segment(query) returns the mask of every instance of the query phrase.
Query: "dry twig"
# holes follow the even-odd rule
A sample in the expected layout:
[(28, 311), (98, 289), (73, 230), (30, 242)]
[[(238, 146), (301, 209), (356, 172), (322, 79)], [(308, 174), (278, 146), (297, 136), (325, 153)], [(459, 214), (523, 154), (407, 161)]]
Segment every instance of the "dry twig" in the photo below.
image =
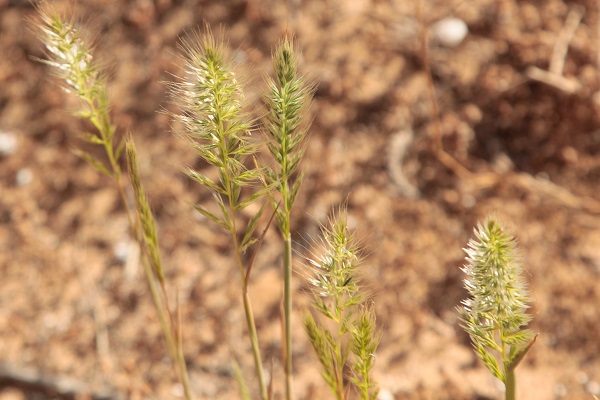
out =
[(565, 23), (557, 39), (553, 52), (548, 72), (534, 66), (529, 67), (525, 73), (528, 78), (554, 87), (566, 93), (571, 94), (578, 92), (583, 86), (578, 81), (572, 78), (568, 78), (563, 75), (565, 61), (570, 43), (580, 23), (583, 16), (583, 11), (577, 7), (571, 10), (567, 16)]

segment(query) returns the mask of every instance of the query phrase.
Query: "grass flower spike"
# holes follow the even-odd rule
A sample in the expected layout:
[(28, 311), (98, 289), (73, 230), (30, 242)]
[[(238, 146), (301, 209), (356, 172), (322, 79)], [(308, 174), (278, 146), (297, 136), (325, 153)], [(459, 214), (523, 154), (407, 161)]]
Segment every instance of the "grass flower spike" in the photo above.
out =
[(81, 118), (89, 120), (98, 131), (83, 135), (84, 140), (96, 145), (104, 147), (109, 163), (109, 167), (90, 154), (79, 149), (75, 152), (102, 173), (118, 180), (120, 173), (118, 162), (125, 142), (114, 143), (115, 127), (111, 120), (109, 113), (109, 97), (105, 78), (101, 68), (93, 59), (91, 47), (87, 45), (71, 22), (65, 21), (48, 6), (40, 9), (42, 23), (36, 26), (41, 40), (45, 45), (47, 52), (47, 59), (38, 60), (52, 67), (53, 72), (64, 84), (64, 89), (78, 97), (81, 101), (81, 107), (76, 114)]
[(370, 371), (374, 364), (374, 355), (380, 338), (375, 327), (375, 315), (361, 287), (358, 271), (361, 261), (360, 249), (356, 239), (348, 230), (346, 211), (342, 209), (331, 219), (329, 228), (322, 228), (323, 244), (323, 254), (308, 261), (313, 276), (309, 279), (312, 289), (313, 299), (312, 306), (315, 313), (308, 313), (303, 323), (323, 369), (322, 375), (337, 399), (346, 399), (349, 389), (348, 380), (355, 386), (363, 400), (375, 399), (377, 395), (376, 384), (371, 380)]
[(290, 229), (290, 213), (302, 182), (302, 174), (294, 175), (304, 154), (308, 126), (303, 121), (314, 90), (313, 86), (307, 83), (305, 78), (299, 75), (297, 71), (297, 55), (292, 43), (289, 39), (283, 39), (273, 54), (273, 65), (276, 78), (268, 80), (269, 90), (266, 100), (268, 111), (264, 122), (267, 129), (268, 140), (267, 145), (278, 167), (269, 171), (269, 178), (283, 198), (283, 205), (278, 208), (277, 219), (284, 236), (289, 235)]
[(530, 330), (523, 328), (531, 321), (531, 316), (526, 313), (530, 299), (525, 283), (522, 277), (523, 268), (520, 262), (516, 241), (498, 221), (489, 217), (483, 225), (479, 225), (475, 232), (476, 240), (471, 240), (465, 250), (467, 254), (467, 263), (462, 269), (466, 274), (465, 286), (470, 296), (459, 309), (463, 327), (470, 336), (476, 353), (482, 360), (491, 373), (505, 384), (507, 400), (516, 399), (515, 369), (536, 340)]
[[(143, 255), (141, 259), (153, 301), (169, 351), (174, 361), (178, 377), (183, 387), (186, 400), (192, 398), (178, 327), (171, 315), (167, 300), (165, 276), (160, 257), (155, 220), (141, 182), (133, 139), (114, 141), (116, 128), (111, 119), (108, 91), (102, 68), (93, 59), (90, 46), (87, 45), (71, 22), (66, 21), (48, 5), (44, 3), (39, 9), (42, 23), (35, 23), (41, 41), (45, 44), (48, 58), (40, 61), (50, 66), (57, 77), (63, 81), (65, 90), (81, 99), (81, 107), (77, 113), (79, 117), (90, 121), (98, 132), (83, 135), (84, 140), (92, 144), (102, 146), (108, 159), (108, 164), (77, 148), (76, 153), (99, 171), (112, 179), (116, 185), (127, 214), (132, 233), (139, 245)], [(131, 206), (127, 199), (123, 174), (119, 164), (126, 142), (130, 182), (134, 192), (135, 208)]]
[(297, 72), (297, 55), (291, 41), (287, 38), (282, 40), (273, 55), (273, 63), (275, 78), (268, 80), (269, 90), (266, 98), (267, 112), (264, 122), (267, 134), (267, 146), (276, 162), (276, 168), (266, 171), (268, 184), (273, 185), (281, 197), (279, 206), (277, 198), (272, 200), (284, 242), (284, 304), (285, 346), (286, 400), (292, 400), (292, 335), (291, 326), (292, 304), (292, 268), (291, 211), (302, 182), (302, 173), (295, 175), (304, 153), (308, 125), (303, 122), (314, 88)]
[(199, 204), (194, 206), (199, 213), (223, 227), (231, 235), (237, 264), (240, 272), (244, 308), (255, 364), (258, 383), (262, 400), (268, 397), (253, 312), (248, 291), (248, 284), (252, 261), (245, 262), (243, 254), (254, 241), (252, 236), (262, 212), (263, 206), (256, 212), (245, 227), (242, 240), (238, 236), (238, 212), (264, 196), (270, 191), (270, 186), (260, 187), (262, 172), (258, 168), (248, 169), (245, 162), (256, 155), (257, 147), (248, 140), (253, 124), (244, 111), (244, 100), (242, 90), (230, 63), (226, 57), (223, 45), (217, 42), (208, 28), (203, 36), (196, 34), (192, 43), (184, 43), (185, 77), (170, 86), (173, 99), (182, 109), (181, 113), (173, 117), (184, 125), (182, 136), (188, 140), (201, 158), (218, 171), (218, 180), (211, 179), (208, 175), (189, 167), (185, 170), (189, 177), (210, 190), (219, 211), (214, 212)]

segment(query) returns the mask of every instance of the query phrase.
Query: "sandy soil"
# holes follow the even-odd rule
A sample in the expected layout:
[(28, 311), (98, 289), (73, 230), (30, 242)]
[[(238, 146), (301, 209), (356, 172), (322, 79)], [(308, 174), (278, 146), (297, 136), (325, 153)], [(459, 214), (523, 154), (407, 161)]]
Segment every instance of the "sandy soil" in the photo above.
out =
[[(455, 308), (466, 295), (462, 285), (463, 250), (477, 222), (494, 211), (517, 233), (534, 299), (532, 329), (540, 334), (537, 343), (518, 370), (520, 399), (591, 399), (600, 393), (600, 199), (597, 192), (600, 173), (600, 35), (600, 7), (595, 1), (527, 0), (424, 1), (423, 20), (428, 26), (451, 15), (467, 23), (470, 32), (459, 46), (448, 48), (432, 40), (429, 44), (429, 59), (439, 101), (443, 147), (457, 164), (449, 164), (435, 148), (435, 116), (424, 70), (415, 0), (301, 0), (295, 12), (284, 1), (254, 0), (93, 0), (82, 2), (53, 1), (57, 9), (80, 16), (90, 37), (98, 39), (95, 56), (110, 65), (113, 111), (121, 133), (131, 129), (139, 148), (143, 178), (156, 213), (169, 282), (178, 291), (183, 315), (185, 348), (193, 387), (198, 399), (238, 398), (231, 362), (236, 358), (249, 378), (253, 369), (240, 305), (238, 275), (230, 259), (227, 239), (218, 228), (196, 217), (187, 202), (207, 200), (207, 194), (179, 173), (181, 163), (195, 163), (194, 153), (170, 133), (168, 117), (155, 111), (169, 106), (163, 82), (179, 71), (174, 54), (179, 36), (206, 21), (210, 26), (226, 28), (231, 46), (259, 74), (269, 69), (271, 49), (286, 31), (294, 31), (302, 46), (304, 69), (319, 83), (312, 111), (314, 123), (304, 165), (306, 177), (295, 217), (295, 245), (301, 255), (332, 208), (347, 200), (353, 223), (367, 246), (366, 269), (383, 333), (374, 375), (388, 399), (501, 399), (501, 386), (492, 379), (470, 349), (468, 337), (459, 328)], [(94, 391), (107, 390), (128, 399), (168, 399), (180, 396), (135, 252), (123, 208), (111, 184), (69, 151), (80, 144), (78, 133), (90, 128), (65, 111), (77, 105), (31, 56), (42, 57), (42, 48), (23, 19), (36, 16), (28, 1), (0, 0), (0, 140), (0, 244), (0, 399), (51, 399), (8, 382), (8, 371), (33, 371), (51, 380), (69, 378)], [(281, 297), (280, 244), (275, 232), (269, 234), (253, 275), (252, 292), (265, 360), (273, 359), (277, 398), (281, 398), (282, 386), (279, 306)], [(329, 398), (299, 321), (303, 311), (300, 300), (296, 310), (295, 362), (297, 399)], [(536, 78), (540, 71), (554, 71), (549, 83)], [(574, 20), (572, 40), (565, 34)]]

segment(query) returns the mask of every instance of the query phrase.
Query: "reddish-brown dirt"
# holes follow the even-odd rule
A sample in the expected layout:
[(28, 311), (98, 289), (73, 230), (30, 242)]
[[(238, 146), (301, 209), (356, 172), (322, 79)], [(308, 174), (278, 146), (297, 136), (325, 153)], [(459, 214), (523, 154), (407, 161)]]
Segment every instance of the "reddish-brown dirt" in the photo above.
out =
[[(231, 259), (227, 237), (215, 226), (197, 217), (188, 203), (209, 201), (208, 193), (180, 174), (181, 164), (199, 165), (192, 150), (171, 133), (168, 115), (156, 111), (170, 106), (163, 83), (181, 70), (176, 57), (178, 38), (205, 22), (216, 30), (222, 25), (236, 54), (259, 76), (270, 69), (270, 51), (285, 32), (294, 32), (303, 49), (303, 69), (319, 83), (311, 113), (314, 119), (304, 164), (305, 182), (298, 201), (294, 224), (296, 249), (301, 256), (332, 209), (347, 201), (351, 220), (368, 251), (364, 266), (383, 333), (374, 374), (387, 399), (497, 399), (503, 397), (500, 386), (477, 359), (458, 324), (456, 307), (465, 296), (460, 268), (473, 227), (490, 213), (499, 215), (518, 237), (533, 298), (531, 329), (540, 337), (518, 370), (518, 390), (523, 400), (590, 399), (600, 394), (600, 71), (600, 8), (596, 1), (524, 0), (423, 1), (422, 19), (417, 18), (417, 1), (383, 0), (244, 0), (92, 0), (84, 2), (53, 2), (57, 10), (78, 15), (88, 36), (97, 40), (95, 57), (110, 67), (113, 113), (121, 133), (131, 130), (138, 146), (143, 179), (156, 215), (169, 286), (178, 296), (182, 313), (184, 346), (194, 393), (200, 399), (238, 399), (231, 363), (237, 359), (252, 388), (252, 363), (240, 301), (239, 277)], [(15, 140), (0, 156), (0, 369), (29, 369), (53, 380), (59, 377), (76, 380), (94, 391), (108, 389), (128, 399), (170, 399), (180, 395), (130, 235), (124, 209), (111, 183), (70, 151), (81, 144), (77, 134), (89, 128), (69, 113), (77, 104), (33, 57), (43, 57), (43, 50), (25, 19), (37, 15), (29, 0), (0, 0), (0, 129), (3, 141)], [(276, 399), (283, 395), (280, 330), (281, 244), (275, 230), (268, 234), (253, 272), (251, 290), (265, 360), (273, 360)], [(470, 29), (464, 41), (452, 49), (430, 40), (429, 61), (439, 102), (444, 153), (435, 152), (436, 118), (428, 90), (419, 35), (419, 28), (451, 15), (462, 19)], [(301, 325), (302, 295), (298, 293), (294, 324), (295, 388), (298, 399), (323, 399), (329, 396)], [(557, 67), (552, 54), (565, 44), (564, 69), (553, 74), (558, 83), (535, 80), (534, 72)], [(45, 398), (10, 385), (0, 378), (0, 400)], [(575, 12), (583, 17), (570, 41), (564, 34)], [(303, 267), (298, 256), (296, 286), (301, 293)], [(263, 82), (259, 77), (248, 93), (257, 96)], [(576, 87), (560, 85), (562, 78)]]

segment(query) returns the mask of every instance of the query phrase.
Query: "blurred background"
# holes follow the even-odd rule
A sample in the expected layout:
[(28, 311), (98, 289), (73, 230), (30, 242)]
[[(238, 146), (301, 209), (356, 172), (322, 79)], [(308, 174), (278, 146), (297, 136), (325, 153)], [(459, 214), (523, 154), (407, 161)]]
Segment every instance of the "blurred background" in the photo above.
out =
[[(181, 164), (200, 165), (193, 151), (171, 133), (169, 116), (158, 111), (171, 108), (164, 83), (181, 72), (177, 45), (182, 37), (206, 23), (217, 32), (222, 28), (240, 68), (251, 78), (246, 95), (258, 99), (271, 66), (270, 51), (285, 33), (293, 33), (302, 49), (302, 71), (317, 82), (311, 134), (303, 167), (306, 174), (294, 217), (296, 251), (295, 384), (298, 399), (320, 399), (329, 395), (302, 327), (304, 274), (301, 259), (332, 209), (347, 202), (352, 224), (366, 246), (365, 270), (383, 334), (374, 373), (382, 391), (380, 399), (501, 399), (501, 387), (474, 356), (468, 337), (458, 326), (456, 307), (465, 296), (462, 271), (465, 247), (477, 222), (494, 212), (510, 227), (519, 241), (534, 302), (532, 329), (540, 337), (518, 370), (518, 391), (522, 399), (591, 399), (600, 393), (600, 200), (597, 189), (600, 176), (600, 6), (597, 1), (423, 0), (419, 13), (419, 1), (381, 0), (90, 0), (79, 2), (51, 1), (55, 9), (78, 21), (85, 36), (96, 43), (94, 56), (109, 68), (113, 113), (121, 134), (130, 130), (138, 146), (142, 177), (156, 216), (168, 280), (181, 305), (185, 351), (194, 392), (199, 399), (238, 398), (231, 360), (237, 360), (251, 383), (252, 365), (240, 301), (238, 274), (231, 260), (228, 240), (220, 228), (198, 217), (188, 203), (210, 201), (210, 195), (180, 173)], [(43, 57), (43, 47), (31, 29), (37, 10), (26, 0), (0, 0), (0, 400), (64, 398), (40, 393), (18, 379), (28, 375), (93, 393), (99, 398), (162, 399), (182, 397), (155, 316), (123, 208), (111, 182), (71, 152), (82, 144), (77, 135), (91, 128), (70, 114), (77, 104), (33, 57)], [(251, 291), (265, 360), (273, 360), (276, 398), (282, 398), (283, 384), (280, 337), (281, 245), (274, 229), (267, 236), (253, 273)], [(426, 66), (430, 68), (439, 110), (433, 105)]]

